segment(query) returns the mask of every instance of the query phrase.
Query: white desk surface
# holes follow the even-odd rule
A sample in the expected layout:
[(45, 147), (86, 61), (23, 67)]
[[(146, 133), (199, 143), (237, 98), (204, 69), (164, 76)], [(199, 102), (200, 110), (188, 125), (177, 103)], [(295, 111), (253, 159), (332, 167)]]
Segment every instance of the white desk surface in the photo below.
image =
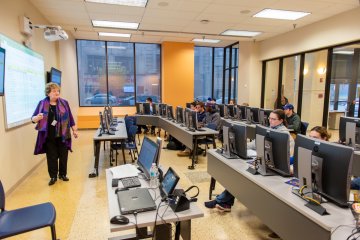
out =
[[(162, 217), (166, 223), (189, 220), (202, 217), (205, 215), (195, 202), (190, 203), (190, 209), (185, 211), (174, 213), (172, 209), (163, 203), (161, 203), (158, 213), (156, 225), (164, 224), (163, 220), (158, 216), (162, 216)], [(109, 169), (106, 169), (106, 179), (108, 199), (109, 217), (109, 221), (113, 216), (120, 215), (120, 211), (117, 196), (115, 193), (115, 187), (111, 187), (112, 175)], [(153, 226), (155, 219), (156, 210), (152, 211), (144, 212), (137, 214), (137, 224), (139, 228), (149, 226)], [(130, 223), (126, 225), (122, 225), (110, 224), (110, 228), (111, 232), (122, 231), (122, 230), (133, 229), (135, 228), (135, 218), (133, 214), (124, 215), (130, 220)], [(160, 195), (159, 189), (154, 190), (149, 190), (149, 191), (153, 198), (156, 196), (156, 205), (158, 206), (160, 202), (160, 198), (158, 198)], [(148, 182), (144, 180), (139, 176), (140, 181), (142, 185), (141, 187), (148, 187)], [(122, 187), (121, 182), (119, 182), (119, 187)]]
[(93, 138), (94, 141), (103, 141), (114, 140), (125, 139), (128, 137), (127, 134), (126, 129), (125, 122), (123, 118), (118, 118), (118, 124), (116, 127), (115, 135), (111, 135), (103, 133), (101, 134), (103, 135), (99, 136), (100, 130), (100, 128), (96, 130), (96, 131)]
[[(227, 159), (214, 151), (217, 151), (212, 149), (207, 152), (219, 160), (233, 169), (271, 194), (311, 220), (323, 228), (333, 232), (339, 225), (348, 225), (355, 226), (353, 217), (350, 209), (341, 208), (331, 203), (323, 203), (322, 205), (330, 215), (321, 216), (304, 205), (306, 202), (291, 192), (292, 186), (284, 183), (292, 178), (284, 178), (280, 176), (269, 176), (253, 175), (245, 170), (251, 165), (240, 159)], [(331, 239), (343, 239), (343, 237), (351, 234), (352, 227), (342, 227), (337, 229)], [(336, 238), (339, 234), (340, 238)]]

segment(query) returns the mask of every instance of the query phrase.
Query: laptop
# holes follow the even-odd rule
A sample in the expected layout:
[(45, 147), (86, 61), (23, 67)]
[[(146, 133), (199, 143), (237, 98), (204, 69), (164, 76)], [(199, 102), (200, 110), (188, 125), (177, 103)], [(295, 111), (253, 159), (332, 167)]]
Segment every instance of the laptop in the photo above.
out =
[(142, 212), (156, 210), (156, 206), (155, 202), (149, 192), (148, 189), (144, 188), (136, 188), (138, 189), (134, 189), (123, 191), (121, 191), (117, 192), (118, 200), (119, 205), (121, 214), (125, 215), (128, 214), (132, 214), (135, 212), (140, 213), (138, 212)]

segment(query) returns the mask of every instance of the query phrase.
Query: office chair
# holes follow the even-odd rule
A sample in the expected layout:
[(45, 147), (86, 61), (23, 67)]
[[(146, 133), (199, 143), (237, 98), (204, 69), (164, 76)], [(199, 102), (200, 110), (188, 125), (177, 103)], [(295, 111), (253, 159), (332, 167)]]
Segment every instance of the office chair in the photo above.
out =
[(301, 134), (306, 135), (307, 129), (309, 125), (309, 124), (310, 123), (301, 121)]
[[(114, 159), (113, 151), (115, 151), (115, 162), (117, 166), (117, 160), (118, 150), (122, 149), (123, 146), (124, 150), (129, 150), (129, 153), (133, 163), (137, 159), (136, 154), (138, 157), (138, 151), (136, 143), (136, 138), (137, 126), (135, 125), (131, 125), (127, 130), (128, 134), (128, 138), (124, 141), (118, 142), (112, 142), (110, 146), (110, 166), (112, 166), (112, 161), (113, 163)], [(126, 160), (124, 158), (124, 164), (126, 164)]]
[(35, 230), (46, 227), (51, 227), (51, 239), (56, 240), (56, 233), (55, 226), (56, 212), (55, 208), (53, 204), (49, 202), (31, 206), (8, 211), (5, 208), (5, 194), (2, 183), (0, 182), (0, 239), (6, 238), (27, 232)]
[[(207, 137), (199, 139), (198, 140), (198, 145), (203, 144), (205, 145), (205, 150), (203, 152), (203, 156), (206, 156), (206, 153), (209, 148), (208, 144), (211, 143), (212, 143), (214, 148), (216, 148), (215, 140), (215, 136), (210, 136), (212, 137), (207, 136)], [(211, 123), (207, 125), (207, 128), (214, 130), (216, 130), (217, 126), (216, 124)]]

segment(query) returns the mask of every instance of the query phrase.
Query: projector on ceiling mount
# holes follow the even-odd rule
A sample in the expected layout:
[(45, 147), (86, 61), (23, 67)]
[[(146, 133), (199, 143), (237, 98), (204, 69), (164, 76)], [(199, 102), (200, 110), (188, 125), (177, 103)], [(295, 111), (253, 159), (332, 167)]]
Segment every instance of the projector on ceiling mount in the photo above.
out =
[(48, 41), (68, 40), (68, 36), (66, 32), (59, 27), (46, 27), (44, 31), (44, 38)]
[(19, 17), (20, 21), (20, 31), (24, 34), (28, 36), (32, 36), (33, 32), (33, 29), (36, 28), (44, 29), (44, 38), (48, 41), (68, 40), (68, 35), (60, 26), (44, 25), (37, 24), (33, 24), (28, 17), (22, 16)]

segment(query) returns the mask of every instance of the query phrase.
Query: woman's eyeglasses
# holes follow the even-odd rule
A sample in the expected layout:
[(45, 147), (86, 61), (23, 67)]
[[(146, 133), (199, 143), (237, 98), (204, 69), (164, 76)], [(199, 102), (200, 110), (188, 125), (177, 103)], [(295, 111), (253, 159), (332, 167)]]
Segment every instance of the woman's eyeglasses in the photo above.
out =
[(275, 121), (280, 119), (274, 118), (269, 118), (271, 117), (267, 118), (272, 121)]

